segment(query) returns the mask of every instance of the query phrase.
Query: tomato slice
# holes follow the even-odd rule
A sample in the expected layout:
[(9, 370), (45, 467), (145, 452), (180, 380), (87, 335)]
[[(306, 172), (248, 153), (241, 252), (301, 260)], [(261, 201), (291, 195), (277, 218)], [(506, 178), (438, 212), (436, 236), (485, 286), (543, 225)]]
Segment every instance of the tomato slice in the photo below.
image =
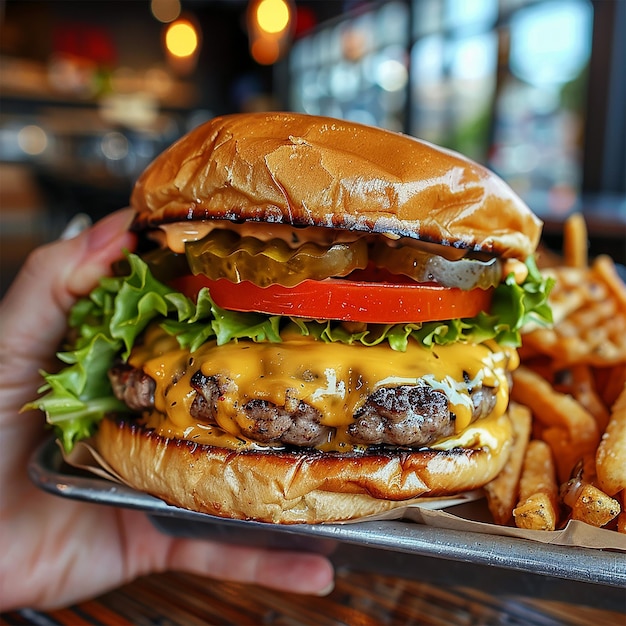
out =
[(207, 287), (214, 302), (223, 309), (244, 312), (251, 312), (309, 318), (386, 324), (420, 322), (472, 317), (483, 311), (489, 311), (493, 289), (485, 290), (479, 288), (467, 291), (456, 288), (447, 288), (435, 284), (370, 282), (339, 279), (329, 279), (321, 281), (306, 280), (294, 287), (285, 287), (277, 284), (262, 288), (248, 281), (233, 283), (225, 279), (212, 280), (202, 275), (189, 275), (174, 280), (174, 287), (194, 299), (202, 287)]

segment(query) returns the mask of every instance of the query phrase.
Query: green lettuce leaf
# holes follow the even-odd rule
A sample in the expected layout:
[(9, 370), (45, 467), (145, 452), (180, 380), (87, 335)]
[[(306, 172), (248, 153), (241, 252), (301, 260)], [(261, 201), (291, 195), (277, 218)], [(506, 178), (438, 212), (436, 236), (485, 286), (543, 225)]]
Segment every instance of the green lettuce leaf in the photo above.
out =
[(28, 404), (25, 409), (38, 408), (46, 412), (48, 421), (55, 429), (56, 433), (66, 450), (70, 451), (75, 442), (92, 434), (95, 426), (106, 413), (116, 411), (122, 412), (129, 410), (112, 393), (108, 379), (107, 372), (121, 350), (121, 342), (113, 340), (98, 333), (82, 348), (69, 352), (58, 354), (59, 359), (69, 365), (57, 373), (44, 374), (45, 383), (38, 391), (45, 394), (41, 399)]
[(546, 324), (551, 323), (551, 313), (547, 301), (551, 283), (543, 278), (532, 259), (528, 261), (528, 279), (518, 286), (511, 274), (495, 291), (490, 315), (483, 313), (473, 318), (431, 322), (419, 324), (361, 325), (355, 331), (341, 323), (228, 311), (216, 306), (206, 289), (201, 290), (195, 303), (184, 295), (156, 279), (145, 262), (137, 255), (127, 254), (129, 272), (127, 276), (104, 278), (88, 297), (77, 302), (70, 314), (69, 323), (75, 334), (74, 344), (57, 356), (68, 366), (57, 373), (43, 374), (45, 383), (39, 391), (44, 395), (24, 407), (42, 409), (68, 452), (78, 440), (93, 434), (98, 422), (109, 412), (126, 410), (114, 396), (106, 373), (116, 361), (127, 359), (136, 340), (150, 323), (159, 323), (164, 330), (177, 338), (179, 345), (193, 352), (207, 341), (213, 340), (219, 345), (240, 340), (279, 342), (286, 336), (294, 333), (321, 341), (370, 346), (386, 342), (392, 350), (405, 351), (412, 340), (426, 347), (461, 342), (480, 343), (491, 339), (508, 346), (520, 346), (522, 326), (531, 321)]

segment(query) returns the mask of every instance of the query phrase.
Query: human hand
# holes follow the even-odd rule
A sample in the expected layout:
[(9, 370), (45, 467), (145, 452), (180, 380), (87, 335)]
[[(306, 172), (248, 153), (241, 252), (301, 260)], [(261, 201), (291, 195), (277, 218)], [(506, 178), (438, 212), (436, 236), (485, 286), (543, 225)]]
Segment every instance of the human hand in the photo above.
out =
[(0, 611), (22, 607), (51, 608), (63, 606), (97, 595), (128, 582), (140, 575), (168, 570), (181, 570), (219, 579), (257, 584), (290, 592), (322, 594), (332, 589), (333, 573), (329, 560), (321, 556), (234, 546), (199, 540), (176, 538), (160, 533), (143, 513), (60, 498), (41, 491), (30, 482), (26, 469), (29, 456), (45, 435), (43, 415), (36, 411), (20, 413), (21, 406), (34, 399), (41, 384), (40, 369), (49, 370), (65, 331), (68, 311), (77, 299), (89, 293), (124, 248), (134, 249), (134, 237), (126, 230), (133, 214), (129, 209), (113, 214), (72, 239), (59, 241), (40, 248), (31, 255), (0, 305), (0, 514), (2, 528), (0, 541)]

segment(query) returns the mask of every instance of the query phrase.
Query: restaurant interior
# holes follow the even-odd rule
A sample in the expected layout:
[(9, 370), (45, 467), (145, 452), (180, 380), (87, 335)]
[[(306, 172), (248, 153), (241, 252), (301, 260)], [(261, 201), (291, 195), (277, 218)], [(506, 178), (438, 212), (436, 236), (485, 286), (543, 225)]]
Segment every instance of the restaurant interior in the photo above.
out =
[[(80, 212), (95, 220), (127, 204), (135, 180), (152, 159), (176, 139), (212, 116), (236, 112), (286, 110), (346, 119), (406, 133), (463, 153), (498, 173), (544, 221), (544, 245), (558, 253), (563, 244), (562, 225), (571, 213), (582, 212), (586, 219), (590, 255), (609, 254), (623, 275), (626, 256), (626, 5), (623, 0), (140, 0), (105, 2), (101, 0), (0, 0), (0, 295), (5, 292), (32, 248), (58, 238), (71, 218)], [(506, 565), (476, 563), (461, 556), (442, 558), (329, 541), (337, 559), (336, 591), (324, 598), (299, 597), (231, 583), (209, 582), (184, 574), (157, 574), (59, 614), (36, 612), (0, 616), (0, 623), (295, 624), (614, 624), (626, 614), (623, 587), (516, 571)]]

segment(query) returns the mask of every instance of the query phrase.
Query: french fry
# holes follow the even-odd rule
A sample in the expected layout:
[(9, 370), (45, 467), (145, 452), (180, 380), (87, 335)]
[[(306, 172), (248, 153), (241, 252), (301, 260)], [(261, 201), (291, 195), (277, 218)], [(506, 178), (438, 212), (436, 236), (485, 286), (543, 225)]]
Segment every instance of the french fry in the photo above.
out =
[(523, 351), (527, 351), (535, 357), (538, 355), (544, 355), (551, 359), (553, 358), (553, 353), (559, 339), (555, 328), (540, 328), (523, 334), (523, 348), (520, 352), (523, 361)]
[(565, 504), (571, 508), (571, 519), (582, 521), (596, 527), (603, 527), (620, 514), (621, 507), (619, 501), (609, 496), (603, 491), (590, 483), (586, 482), (579, 477), (575, 477), (561, 487), (561, 496)]
[(626, 287), (618, 274), (614, 263), (610, 257), (603, 255), (594, 260), (590, 268), (582, 266), (573, 267), (559, 266), (545, 272), (555, 278), (556, 283), (549, 298), (555, 322), (554, 327), (529, 329), (524, 336), (524, 349), (535, 354), (544, 354), (553, 358), (555, 369), (562, 369), (582, 363), (599, 367), (617, 366), (626, 363)]
[(562, 483), (569, 478), (575, 464), (581, 459), (586, 460), (593, 458), (599, 441), (599, 430), (595, 419), (586, 409), (571, 396), (557, 391), (543, 378), (525, 366), (520, 366), (513, 375), (512, 399), (530, 408), (534, 417), (548, 427), (544, 432), (544, 439), (552, 445), (559, 470), (559, 479)]
[(590, 413), (594, 416), (600, 432), (604, 432), (609, 420), (609, 412), (598, 393), (596, 389), (596, 383), (590, 366), (584, 364), (571, 367), (572, 379), (572, 392), (577, 401)]
[(626, 312), (626, 286), (619, 276), (613, 261), (608, 255), (600, 255), (594, 261), (591, 268), (593, 272), (609, 289), (619, 304), (622, 311)]
[(541, 435), (540, 439), (549, 445), (554, 456), (558, 479), (561, 483), (567, 480), (572, 474), (576, 467), (580, 465), (584, 470), (585, 476), (590, 479), (595, 476), (595, 464), (594, 451), (582, 452), (574, 444), (573, 446), (568, 432), (559, 427), (545, 428)]
[(601, 527), (605, 525), (617, 516), (620, 512), (620, 506), (618, 501), (610, 497), (605, 493), (593, 485), (586, 483), (581, 490), (579, 495), (572, 509), (572, 519), (579, 520), (597, 527)]
[(519, 528), (534, 530), (554, 530), (559, 519), (558, 493), (551, 448), (544, 442), (537, 439), (529, 442), (526, 450), (520, 482), (519, 502), (513, 511), (514, 524)]
[[(559, 494), (562, 509), (556, 512), (598, 527), (609, 527), (625, 534), (626, 527), (626, 285), (619, 275), (612, 258), (602, 254), (590, 262), (587, 251), (587, 229), (583, 216), (575, 213), (564, 225), (563, 258), (541, 264), (542, 272), (556, 279), (550, 298), (554, 321), (551, 327), (525, 327), (523, 334), (523, 345), (519, 352), (522, 365), (513, 375), (512, 401), (525, 405), (532, 411), (531, 438), (527, 454), (536, 446), (535, 439), (549, 446), (561, 488)], [(519, 503), (513, 512), (516, 525), (524, 524), (528, 527), (549, 526), (549, 498), (543, 490)], [(562, 517), (555, 525), (563, 524), (566, 518)], [(519, 489), (526, 469), (525, 464)]]
[(509, 415), (513, 425), (514, 439), (512, 450), (507, 464), (497, 477), (484, 487), (488, 507), (496, 524), (507, 525), (511, 519), (514, 507), (518, 499), (519, 484), (525, 453), (530, 437), (532, 417), (530, 411), (522, 405), (511, 403), (509, 410)]
[(513, 513), (515, 524), (518, 528), (528, 530), (538, 530), (551, 531), (555, 530), (558, 519), (557, 507), (554, 499), (545, 493), (540, 492), (531, 496), (518, 504)]
[(529, 407), (535, 416), (547, 425), (560, 425), (568, 431), (573, 431), (576, 435), (583, 431), (587, 431), (592, 444), (597, 443), (599, 437), (597, 425), (592, 415), (570, 396), (555, 391), (549, 383), (535, 372), (522, 365), (513, 374), (512, 399)]
[(599, 444), (596, 456), (596, 471), (600, 487), (610, 496), (626, 489), (626, 385), (612, 407), (609, 423)]
[(596, 368), (596, 385), (598, 388), (605, 406), (610, 407), (615, 403), (621, 392), (626, 385), (626, 362), (618, 364), (610, 368)]
[(564, 222), (563, 248), (564, 264), (569, 267), (584, 268), (588, 266), (588, 234), (585, 219), (581, 213), (574, 213)]
[(603, 366), (612, 365), (626, 360), (626, 315), (621, 314), (614, 299), (609, 299), (603, 302), (585, 306), (573, 313), (559, 325), (556, 338), (551, 344), (551, 353), (555, 361), (555, 367), (564, 368), (576, 363), (585, 363), (597, 366)]

